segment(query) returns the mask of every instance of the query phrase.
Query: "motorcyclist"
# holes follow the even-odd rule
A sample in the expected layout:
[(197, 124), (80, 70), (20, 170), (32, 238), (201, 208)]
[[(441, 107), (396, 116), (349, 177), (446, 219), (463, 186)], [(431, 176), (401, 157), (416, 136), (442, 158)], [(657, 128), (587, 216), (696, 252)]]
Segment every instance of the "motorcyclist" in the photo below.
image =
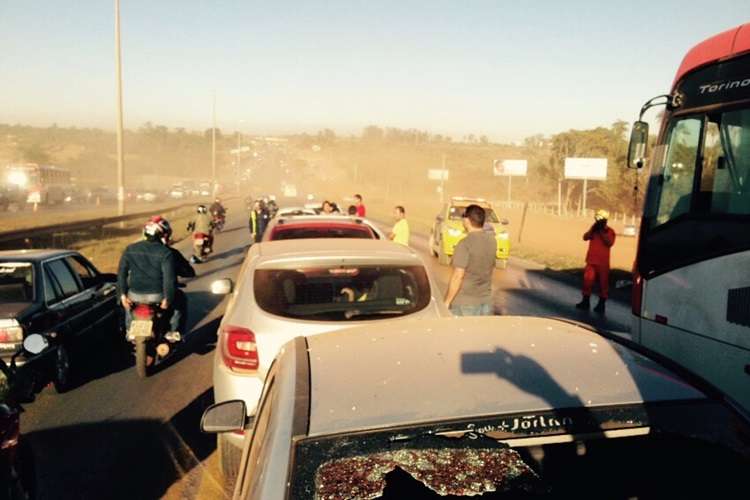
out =
[(214, 201), (209, 208), (209, 212), (215, 217), (219, 217), (223, 219), (225, 217), (226, 211), (225, 207), (222, 204), (220, 198), (217, 197)]
[(131, 309), (135, 303), (159, 304), (160, 309), (167, 310), (174, 304), (175, 295), (176, 269), (174, 255), (162, 242), (164, 230), (161, 225), (150, 220), (143, 229), (143, 240), (133, 243), (126, 248), (119, 262), (117, 286), (121, 304), (126, 312), (126, 327), (129, 328), (132, 317)]
[(192, 278), (196, 276), (195, 270), (181, 252), (171, 246), (172, 229), (168, 220), (160, 216), (153, 216), (151, 222), (158, 224), (162, 229), (162, 234), (161, 241), (172, 253), (175, 265), (175, 296), (170, 317), (170, 332), (166, 335), (173, 335), (177, 333), (175, 340), (181, 339), (185, 331), (187, 314), (187, 298), (185, 294), (178, 286), (178, 282), (177, 278)]
[(269, 214), (261, 200), (255, 200), (252, 210), (249, 217), (249, 226), (252, 242), (257, 243), (261, 242), (264, 233), (270, 218)]
[(203, 247), (207, 246), (206, 250), (209, 254), (212, 250), (213, 242), (213, 223), (205, 205), (198, 205), (195, 218), (188, 225), (188, 230), (191, 231), (194, 239), (199, 235), (204, 235), (203, 237), (208, 239), (208, 245), (193, 245), (194, 252), (191, 259), (192, 264), (205, 262), (203, 256), (204, 251)]

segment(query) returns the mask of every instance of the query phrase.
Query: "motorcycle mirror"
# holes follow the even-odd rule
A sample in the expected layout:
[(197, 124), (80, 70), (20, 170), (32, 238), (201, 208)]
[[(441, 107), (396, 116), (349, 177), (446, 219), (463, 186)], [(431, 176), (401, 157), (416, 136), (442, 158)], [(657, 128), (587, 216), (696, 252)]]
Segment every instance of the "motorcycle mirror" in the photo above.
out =
[(30, 334), (24, 339), (23, 343), (23, 347), (25, 351), (31, 354), (38, 354), (45, 350), (49, 346), (49, 342), (43, 335), (37, 334)]
[(227, 295), (233, 292), (233, 283), (231, 279), (226, 278), (215, 281), (211, 283), (211, 293), (215, 295)]
[(247, 419), (246, 406), (244, 401), (240, 400), (231, 400), (215, 404), (206, 409), (202, 417), (200, 426), (203, 433), (223, 433), (244, 430)]

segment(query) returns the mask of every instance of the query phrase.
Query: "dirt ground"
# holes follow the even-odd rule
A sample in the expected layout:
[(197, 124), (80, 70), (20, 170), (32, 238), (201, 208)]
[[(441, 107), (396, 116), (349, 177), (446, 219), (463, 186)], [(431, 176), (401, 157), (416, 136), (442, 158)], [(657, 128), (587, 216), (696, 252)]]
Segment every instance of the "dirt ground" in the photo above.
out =
[[(583, 234), (594, 221), (573, 216), (564, 217), (528, 211), (522, 228), (522, 208), (506, 209), (495, 208), (499, 217), (509, 219), (508, 229), (511, 239), (511, 255), (539, 262), (554, 270), (567, 271), (580, 270), (583, 266), (588, 244), (581, 239)], [(627, 273), (631, 271), (636, 251), (637, 238), (623, 235), (624, 222), (620, 220), (610, 222), (617, 235), (616, 241), (611, 253), (611, 267)], [(439, 202), (431, 204), (406, 205), (407, 216), (413, 231), (429, 235), (431, 225), (439, 209)], [(388, 203), (384, 200), (374, 200), (368, 205), (369, 215), (379, 220), (391, 220), (392, 206), (397, 202)]]

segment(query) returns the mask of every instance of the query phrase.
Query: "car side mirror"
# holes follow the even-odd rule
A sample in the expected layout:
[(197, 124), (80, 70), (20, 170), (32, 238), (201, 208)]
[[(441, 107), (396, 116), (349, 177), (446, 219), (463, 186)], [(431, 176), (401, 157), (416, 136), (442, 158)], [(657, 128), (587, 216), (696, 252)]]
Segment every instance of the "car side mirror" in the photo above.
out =
[(628, 151), (627, 166), (632, 169), (640, 169), (645, 165), (647, 153), (647, 146), (649, 131), (649, 126), (647, 122), (641, 121), (637, 121), (633, 123)]
[(506, 218), (502, 218), (504, 219), (500, 219), (502, 220), (500, 221), (502, 225), (509, 225), (509, 220)]
[(49, 341), (43, 335), (39, 334), (29, 334), (23, 341), (23, 349), (27, 352), (34, 355), (39, 354), (45, 350), (49, 345)]
[(248, 420), (245, 402), (241, 400), (231, 400), (212, 405), (204, 411), (200, 425), (202, 432), (207, 433), (221, 433), (239, 431), (244, 430)]
[(233, 283), (231, 279), (225, 278), (211, 283), (211, 293), (215, 295), (227, 295), (233, 293)]

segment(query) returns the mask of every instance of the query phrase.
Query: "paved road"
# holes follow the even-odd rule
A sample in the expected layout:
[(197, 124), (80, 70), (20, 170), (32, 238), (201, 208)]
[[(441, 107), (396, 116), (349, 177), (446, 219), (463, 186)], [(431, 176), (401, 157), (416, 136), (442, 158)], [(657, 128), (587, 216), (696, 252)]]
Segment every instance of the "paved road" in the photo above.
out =
[[(47, 387), (27, 409), (22, 422), (24, 437), (32, 446), (35, 457), (39, 499), (80, 498), (109, 498), (148, 499), (157, 498), (221, 498), (227, 495), (221, 485), (214, 437), (199, 434), (198, 423), (204, 408), (212, 402), (211, 369), (216, 329), (223, 310), (222, 301), (207, 292), (211, 281), (220, 277), (235, 277), (248, 243), (248, 236), (242, 221), (234, 211), (224, 232), (217, 238), (216, 253), (209, 263), (198, 266), (199, 277), (188, 284), (191, 330), (185, 354), (174, 363), (146, 380), (137, 379), (129, 359), (114, 360), (108, 357), (95, 364), (83, 384), (66, 394), (58, 395)], [(623, 305), (611, 303), (606, 320), (591, 314), (581, 314), (572, 307), (579, 295), (577, 288), (557, 282), (531, 268), (514, 263), (508, 270), (494, 272), (496, 310), (502, 314), (527, 314), (568, 317), (614, 331), (626, 332), (628, 311)], [(414, 236), (412, 243), (426, 260), (444, 291), (451, 271), (428, 255), (426, 237)], [(177, 246), (187, 254), (189, 241)]]

